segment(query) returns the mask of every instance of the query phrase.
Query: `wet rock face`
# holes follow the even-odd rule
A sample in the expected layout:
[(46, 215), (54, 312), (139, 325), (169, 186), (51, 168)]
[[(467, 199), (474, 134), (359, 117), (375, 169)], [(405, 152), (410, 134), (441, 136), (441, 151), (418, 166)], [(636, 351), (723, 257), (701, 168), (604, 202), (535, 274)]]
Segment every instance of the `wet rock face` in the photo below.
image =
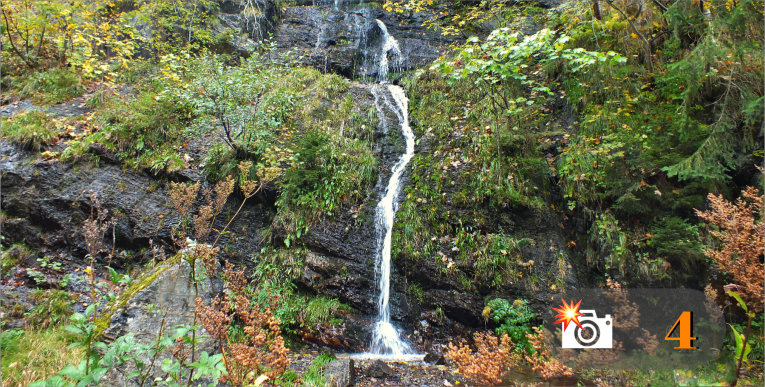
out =
[[(195, 301), (198, 296), (206, 303), (222, 292), (223, 285), (219, 278), (203, 276), (201, 265), (197, 264), (196, 271), (193, 276), (190, 264), (184, 259), (179, 262), (171, 264), (149, 284), (130, 299), (124, 308), (113, 314), (110, 324), (104, 335), (114, 338), (133, 332), (138, 342), (148, 342), (155, 338), (162, 328), (162, 319), (166, 328), (182, 325), (190, 325), (194, 324)], [(193, 278), (197, 279), (195, 289)]]
[(361, 77), (377, 77), (381, 51), (383, 32), (375, 19), (379, 19), (385, 23), (390, 34), (398, 40), (402, 55), (395, 58), (389, 58), (394, 65), (392, 71), (410, 70), (429, 64), (445, 50), (450, 40), (421, 26), (419, 22), (387, 14), (376, 6), (345, 1), (335, 8), (333, 1), (326, 5), (321, 2), (312, 2), (316, 5), (288, 7), (285, 11), (275, 35), (278, 51), (283, 54), (290, 53), (302, 63), (326, 72), (334, 72), (350, 78)]
[[(301, 238), (301, 242), (310, 250), (305, 259), (303, 272), (297, 283), (303, 288), (319, 294), (336, 297), (367, 315), (373, 316), (377, 314), (378, 282), (375, 261), (377, 250), (377, 234), (375, 226), (375, 209), (387, 186), (393, 165), (403, 152), (403, 137), (400, 132), (397, 119), (389, 107), (378, 105), (379, 124), (375, 131), (376, 142), (375, 151), (379, 158), (380, 172), (376, 185), (368, 194), (362, 204), (339, 212), (332, 219), (324, 219)], [(401, 297), (404, 288), (403, 284), (393, 284), (396, 289), (392, 294), (392, 312), (395, 319), (405, 319), (410, 311), (405, 298)], [(365, 87), (366, 93), (356, 93), (358, 103), (372, 105), (376, 103), (369, 87)], [(274, 229), (277, 241), (282, 239), (283, 230)], [(393, 275), (394, 282), (401, 278)]]
[[(62, 256), (72, 264), (82, 263), (87, 252), (82, 234), (82, 223), (89, 217), (91, 208), (91, 194), (95, 195), (114, 223), (115, 256), (111, 264), (118, 267), (127, 267), (145, 262), (150, 256), (145, 256), (150, 240), (159, 245), (172, 246), (171, 233), (179, 220), (168, 198), (167, 184), (139, 171), (126, 170), (116, 165), (104, 164), (97, 166), (86, 163), (73, 164), (39, 159), (36, 154), (25, 151), (4, 140), (0, 140), (0, 169), (2, 173), (2, 208), (6, 215), (3, 228), (4, 244), (22, 242), (33, 249)], [(269, 225), (268, 211), (256, 205), (246, 207), (228, 229), (233, 232), (221, 238), (221, 245), (228, 245), (225, 257), (235, 262), (242, 262), (262, 246), (251, 237)], [(112, 228), (105, 233), (104, 243), (110, 250), (112, 245)], [(228, 219), (218, 219), (215, 225), (222, 228)], [(235, 210), (238, 204), (235, 198), (227, 205)]]
[(219, 19), (223, 25), (247, 35), (253, 40), (258, 41), (268, 37), (268, 34), (274, 31), (281, 15), (281, 10), (274, 0), (224, 0), (220, 2), (220, 10)]

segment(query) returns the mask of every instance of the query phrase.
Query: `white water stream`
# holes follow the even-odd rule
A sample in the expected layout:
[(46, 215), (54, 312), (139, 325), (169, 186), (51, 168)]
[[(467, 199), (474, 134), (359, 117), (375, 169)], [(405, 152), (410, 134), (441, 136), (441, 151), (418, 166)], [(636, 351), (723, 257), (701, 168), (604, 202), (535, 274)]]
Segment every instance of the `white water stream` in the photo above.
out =
[(389, 32), (386, 25), (380, 20), (376, 19), (377, 24), (382, 32), (383, 43), (381, 49), (378, 67), (378, 79), (385, 84), (389, 71), (389, 67), (390, 61), (388, 57), (389, 54), (393, 55), (395, 59), (394, 66), (399, 67), (402, 61), (402, 54), (398, 42)]
[(378, 316), (373, 335), (371, 350), (372, 354), (401, 356), (413, 353), (411, 348), (399, 338), (398, 330), (391, 324), (390, 309), (391, 242), (394, 219), (399, 206), (398, 197), (401, 190), (401, 180), (407, 165), (414, 155), (414, 134), (409, 124), (408, 111), (408, 100), (403, 89), (399, 86), (388, 84), (379, 84), (378, 88), (388, 89), (379, 92), (385, 105), (396, 114), (401, 131), (406, 143), (406, 150), (392, 168), (392, 173), (384, 195), (376, 207), (377, 250), (376, 259), (376, 264), (379, 274)]
[[(410, 346), (400, 338), (397, 328), (391, 323), (390, 308), (391, 245), (393, 224), (399, 205), (398, 199), (401, 189), (401, 180), (408, 164), (414, 155), (414, 134), (409, 124), (408, 101), (403, 88), (387, 83), (389, 64), (388, 53), (393, 54), (396, 60), (395, 65), (401, 65), (401, 51), (397, 41), (389, 33), (384, 23), (377, 19), (378, 25), (382, 31), (383, 37), (378, 68), (378, 78), (382, 81), (373, 90), (380, 113), (384, 108), (395, 113), (398, 121), (398, 125), (405, 140), (405, 151), (395, 163), (384, 195), (377, 205), (375, 217), (377, 236), (376, 265), (379, 278), (378, 316), (375, 325), (370, 353), (361, 355), (361, 357), (378, 357), (396, 359), (414, 359), (422, 356), (414, 354)], [(383, 125), (386, 121), (382, 117)]]

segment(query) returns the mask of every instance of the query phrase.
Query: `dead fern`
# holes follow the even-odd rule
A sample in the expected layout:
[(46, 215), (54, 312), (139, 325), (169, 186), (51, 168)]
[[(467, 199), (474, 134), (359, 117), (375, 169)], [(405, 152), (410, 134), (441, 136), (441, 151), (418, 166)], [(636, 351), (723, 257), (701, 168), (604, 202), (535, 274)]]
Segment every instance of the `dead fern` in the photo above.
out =
[[(273, 379), (285, 371), (289, 363), (287, 356), (288, 350), (281, 334), (280, 324), (273, 312), (277, 299), (272, 297), (270, 304), (265, 306), (253, 304), (245, 294), (246, 282), (243, 271), (237, 271), (227, 262), (225, 268), (225, 276), (227, 280), (227, 290), (222, 299), (216, 298), (207, 305), (200, 299), (196, 299), (196, 312), (202, 326), (219, 344), (227, 373), (221, 377), (220, 382), (235, 386), (251, 385), (261, 374)], [(243, 338), (234, 341), (228, 334), (233, 323), (240, 325), (245, 334)]]
[(563, 377), (570, 377), (574, 375), (574, 371), (553, 357), (550, 352), (544, 332), (540, 327), (534, 327), (534, 333), (527, 334), (527, 337), (534, 350), (533, 355), (525, 355), (525, 359), (531, 365), (533, 370), (542, 378), (546, 380)]
[(471, 379), (481, 384), (490, 385), (497, 385), (502, 383), (503, 377), (509, 370), (513, 364), (517, 364), (519, 357), (513, 353), (514, 346), (509, 336), (503, 335), (501, 339), (491, 333), (474, 333), (474, 340), (475, 352), (467, 345), (461, 344), (457, 346), (449, 342), (449, 347), (446, 357), (457, 365), (459, 371)]
[(716, 262), (721, 270), (731, 276), (737, 287), (737, 292), (751, 308), (757, 312), (763, 312), (763, 278), (765, 274), (763, 263), (763, 250), (765, 246), (765, 239), (762, 221), (763, 217), (763, 197), (759, 190), (753, 187), (747, 187), (735, 203), (728, 202), (720, 195), (709, 194), (708, 198), (711, 209), (703, 212), (696, 209), (696, 214), (711, 226), (709, 232), (716, 243), (704, 250), (705, 254)]

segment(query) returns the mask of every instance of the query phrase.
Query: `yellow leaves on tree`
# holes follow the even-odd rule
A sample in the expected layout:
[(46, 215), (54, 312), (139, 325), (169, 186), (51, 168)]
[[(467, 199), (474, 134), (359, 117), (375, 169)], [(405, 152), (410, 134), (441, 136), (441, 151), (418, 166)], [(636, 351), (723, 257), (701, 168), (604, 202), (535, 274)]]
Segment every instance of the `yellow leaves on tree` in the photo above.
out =
[(759, 190), (753, 187), (747, 187), (735, 203), (728, 202), (720, 195), (709, 194), (710, 209), (704, 212), (696, 210), (697, 215), (711, 225), (710, 234), (720, 243), (704, 250), (705, 254), (716, 262), (722, 270), (732, 277), (738, 288), (737, 293), (746, 301), (749, 306), (757, 312), (763, 311), (763, 278), (765, 274), (763, 263), (763, 251), (765, 247), (763, 231), (763, 197)]
[(450, 360), (456, 364), (460, 372), (478, 383), (489, 385), (496, 385), (502, 383), (502, 378), (512, 365), (519, 360), (518, 356), (513, 354), (513, 343), (507, 335), (503, 335), (501, 339), (491, 333), (474, 333), (474, 340), (475, 352), (467, 345), (456, 346), (450, 343), (446, 358)]

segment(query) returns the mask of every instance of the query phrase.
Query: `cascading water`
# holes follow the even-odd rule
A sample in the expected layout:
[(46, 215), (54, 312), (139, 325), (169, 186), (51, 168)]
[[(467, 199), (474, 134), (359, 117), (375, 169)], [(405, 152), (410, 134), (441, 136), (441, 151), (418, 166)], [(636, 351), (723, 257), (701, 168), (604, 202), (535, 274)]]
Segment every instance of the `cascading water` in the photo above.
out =
[(401, 188), (401, 179), (408, 163), (414, 155), (414, 134), (409, 124), (408, 113), (408, 100), (403, 89), (398, 86), (384, 83), (376, 86), (375, 94), (381, 97), (387, 108), (395, 113), (406, 143), (406, 149), (394, 166), (384, 195), (376, 207), (377, 249), (376, 260), (378, 271), (380, 276), (379, 280), (378, 317), (373, 334), (371, 353), (381, 355), (391, 355), (395, 357), (412, 354), (411, 348), (399, 338), (398, 331), (391, 323), (389, 303), (390, 297), (391, 251), (392, 230), (394, 219), (399, 206), (398, 199)]
[(393, 56), (395, 61), (394, 64), (395, 67), (400, 67), (402, 60), (402, 54), (398, 42), (389, 32), (386, 25), (380, 20), (376, 18), (377, 25), (381, 29), (383, 41), (381, 49), (378, 67), (378, 79), (382, 82), (386, 82), (389, 71), (390, 60), (388, 56), (389, 54)]
[[(381, 83), (375, 86), (373, 91), (378, 109), (381, 113), (386, 109), (393, 112), (397, 117), (398, 125), (405, 140), (405, 151), (395, 163), (383, 197), (378, 203), (375, 216), (377, 236), (376, 265), (379, 277), (378, 317), (374, 328), (370, 356), (384, 356), (398, 359), (419, 356), (414, 354), (410, 346), (399, 337), (399, 333), (391, 322), (390, 306), (391, 247), (393, 222), (399, 206), (398, 198), (401, 190), (401, 180), (408, 164), (414, 155), (414, 134), (409, 124), (408, 107), (408, 100), (403, 89), (399, 86), (386, 83), (389, 70), (389, 55), (394, 56), (394, 65), (401, 66), (402, 56), (398, 43), (381, 20), (376, 21), (381, 31), (383, 39), (379, 56), (378, 77)], [(386, 119), (381, 120), (387, 133)]]

